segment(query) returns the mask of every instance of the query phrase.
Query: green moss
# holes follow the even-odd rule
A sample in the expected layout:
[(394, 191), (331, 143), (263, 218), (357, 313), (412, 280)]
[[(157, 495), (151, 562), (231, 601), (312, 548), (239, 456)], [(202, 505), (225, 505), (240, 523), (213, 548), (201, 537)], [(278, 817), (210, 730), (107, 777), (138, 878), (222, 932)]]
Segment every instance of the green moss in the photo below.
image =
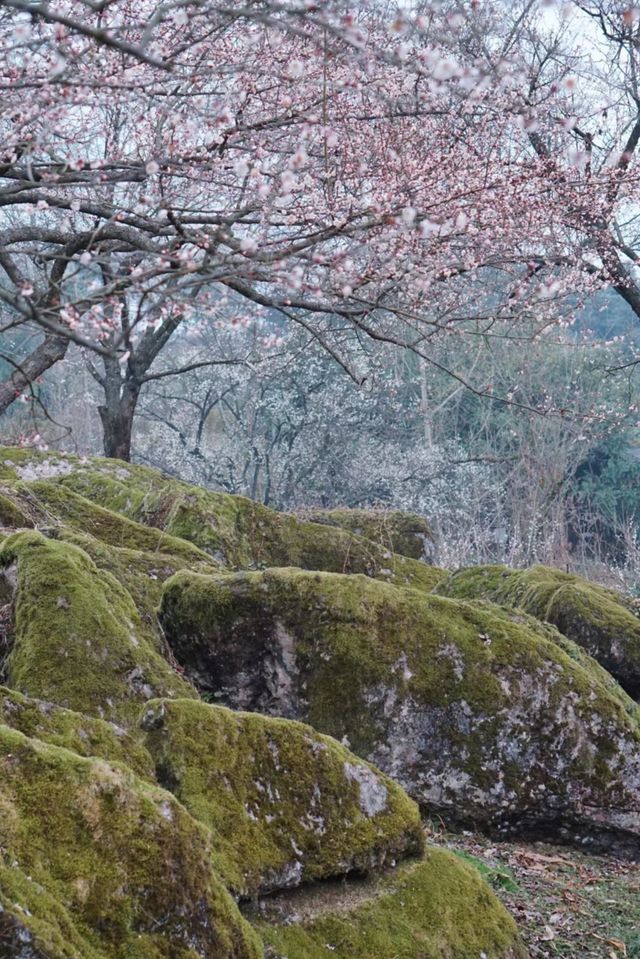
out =
[(40, 480), (30, 484), (30, 492), (53, 515), (64, 524), (113, 546), (172, 555), (189, 562), (211, 562), (210, 557), (192, 544), (160, 530), (142, 525), (94, 503), (69, 489), (47, 480)]
[(82, 756), (89, 757), (93, 756), (112, 761), (126, 763), (138, 776), (153, 780), (155, 775), (153, 761), (145, 748), (123, 729), (113, 724), (35, 699), (31, 699), (0, 685), (0, 723), (41, 741), (66, 748)]
[(218, 569), (217, 564), (210, 559), (190, 561), (174, 554), (154, 551), (150, 552), (110, 545), (88, 534), (66, 527), (57, 527), (47, 533), (59, 540), (76, 545), (89, 555), (98, 568), (112, 574), (127, 591), (133, 600), (143, 622), (153, 636), (156, 648), (165, 656), (170, 656), (157, 619), (157, 609), (160, 604), (163, 582), (179, 570), (188, 569), (210, 574)]
[(382, 546), (394, 553), (419, 560), (423, 559), (430, 551), (433, 540), (433, 535), (427, 521), (422, 516), (398, 510), (378, 508), (360, 509), (335, 508), (326, 510), (312, 509), (301, 510), (298, 515), (306, 521), (345, 529)]
[(0, 899), (4, 912), (28, 931), (36, 948), (49, 959), (128, 959), (134, 955), (154, 959), (191, 959), (215, 956), (224, 959), (258, 959), (261, 953), (256, 937), (241, 918), (236, 907), (212, 871), (208, 835), (167, 792), (137, 779), (127, 768), (81, 757), (62, 748), (44, 744), (0, 725)]
[[(146, 550), (155, 549), (196, 561), (196, 547), (215, 560), (233, 568), (257, 568), (282, 565), (366, 575), (402, 585), (411, 585), (430, 592), (445, 574), (407, 556), (393, 554), (384, 539), (374, 542), (341, 528), (306, 522), (295, 516), (278, 513), (248, 499), (200, 489), (146, 468), (109, 459), (81, 460), (67, 455), (31, 453), (31, 459), (22, 450), (4, 450), (0, 457), (0, 479), (4, 460), (4, 477), (24, 482), (60, 520), (113, 545)], [(79, 494), (79, 499), (54, 492), (57, 487)], [(86, 501), (99, 505), (101, 511), (89, 508)], [(112, 514), (121, 514), (122, 522), (117, 525)], [(175, 540), (185, 541), (180, 552)], [(184, 554), (191, 543), (191, 556)]]
[(340, 908), (339, 894), (333, 910), (326, 910), (316, 918), (305, 921), (294, 920), (281, 925), (258, 922), (256, 926), (267, 946), (267, 956), (279, 959), (326, 959), (328, 954), (338, 959), (477, 959), (525, 959), (527, 953), (519, 940), (514, 922), (476, 871), (449, 852), (433, 848), (429, 850), (424, 861), (402, 868), (388, 878), (379, 880), (368, 901), (351, 908)]
[(503, 581), (512, 571), (504, 565), (484, 565), (460, 570), (452, 574), (436, 589), (436, 593), (454, 598), (467, 600), (484, 599), (495, 602), (495, 594), (500, 588)]
[(521, 891), (512, 870), (504, 866), (500, 868), (496, 866), (489, 865), (486, 860), (461, 850), (456, 849), (452, 849), (453, 853), (472, 865), (491, 886), (497, 889), (512, 893), (517, 893)]
[[(181, 572), (165, 583), (161, 615), (167, 638), (183, 666), (203, 691), (229, 705), (298, 717), (339, 740), (346, 736), (351, 748), (400, 781), (415, 798), (450, 815), (497, 821), (546, 815), (580, 822), (586, 793), (604, 821), (618, 822), (616, 807), (635, 809), (640, 770), (635, 759), (640, 748), (640, 731), (627, 697), (603, 678), (603, 672), (589, 657), (576, 655), (574, 647), (561, 648), (550, 629), (489, 604), (476, 605), (378, 583), (361, 576), (350, 577), (285, 569), (207, 577)], [(269, 684), (275, 663), (280, 668), (278, 687)]]
[(83, 471), (63, 477), (60, 481), (65, 487), (78, 488), (87, 498), (108, 502), (112, 509), (121, 510), (140, 522), (159, 527), (174, 536), (191, 542), (228, 567), (242, 568), (288, 565), (339, 572), (358, 572), (389, 581), (418, 586), (429, 591), (443, 578), (441, 572), (409, 558), (393, 555), (387, 548), (356, 536), (348, 531), (303, 521), (294, 516), (277, 513), (246, 498), (203, 490), (133, 466), (130, 479), (123, 478), (121, 470), (117, 477)]
[(512, 621), (523, 625), (532, 632), (560, 647), (563, 652), (588, 672), (593, 679), (597, 679), (600, 686), (607, 689), (608, 693), (619, 702), (626, 713), (640, 726), (640, 705), (631, 698), (608, 671), (582, 647), (562, 634), (556, 627), (529, 614), (518, 608), (503, 607), (485, 600), (476, 600), (473, 605), (506, 616)]
[(105, 952), (91, 944), (76, 924), (70, 912), (39, 882), (28, 876), (15, 864), (6, 864), (0, 859), (0, 944), (6, 957), (20, 957), (25, 956), (29, 959), (107, 959)]
[(195, 696), (195, 692), (153, 647), (153, 636), (142, 621), (128, 593), (110, 574), (100, 571), (85, 552), (73, 545), (49, 540), (36, 531), (12, 534), (0, 547), (0, 568), (17, 565), (17, 580), (13, 647), (5, 665), (6, 683), (21, 692), (78, 711), (127, 724), (134, 721), (140, 704), (156, 695)]
[(19, 528), (32, 528), (34, 524), (32, 520), (18, 502), (16, 497), (8, 490), (0, 489), (0, 526), (14, 529)]
[(191, 813), (213, 830), (215, 851), (214, 865), (229, 887), (242, 896), (351, 872), (366, 872), (420, 851), (423, 842), (419, 811), (398, 786), (336, 742), (299, 723), (247, 713), (238, 713), (198, 701), (154, 701), (143, 710), (142, 727), (147, 730), (146, 744), (154, 758), (160, 781), (170, 788)]
[(28, 466), (35, 461), (39, 463), (43, 462), (50, 458), (57, 462), (62, 458), (60, 454), (54, 453), (52, 454), (44, 453), (27, 448), (0, 446), (0, 481), (5, 481), (12, 482), (20, 478), (17, 471)]
[(482, 566), (459, 571), (440, 584), (437, 591), (456, 598), (473, 599), (483, 598), (504, 606), (520, 608), (536, 618), (553, 624), (562, 634), (582, 647), (606, 669), (636, 699), (640, 697), (640, 609), (632, 602), (614, 591), (556, 569), (539, 566), (519, 571), (500, 566)]

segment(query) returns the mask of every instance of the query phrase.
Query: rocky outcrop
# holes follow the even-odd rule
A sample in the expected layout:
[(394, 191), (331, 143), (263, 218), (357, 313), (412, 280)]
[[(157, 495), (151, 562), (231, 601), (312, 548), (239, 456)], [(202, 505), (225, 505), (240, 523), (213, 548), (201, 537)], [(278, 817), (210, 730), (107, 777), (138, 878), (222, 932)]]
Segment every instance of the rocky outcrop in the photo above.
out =
[(339, 509), (303, 509), (297, 514), (306, 521), (348, 530), (373, 542), (378, 543), (394, 553), (418, 560), (429, 561), (433, 555), (434, 547), (433, 535), (429, 525), (424, 517), (404, 511), (384, 508), (372, 509), (345, 508)]
[(236, 906), (212, 868), (209, 835), (168, 792), (140, 780), (124, 766), (81, 757), (66, 749), (42, 743), (0, 724), (0, 930), (6, 938), (0, 941), (0, 954), (13, 957), (42, 957), (48, 959), (191, 959), (259, 959), (263, 952), (258, 937), (241, 917)]
[(111, 460), (85, 460), (54, 453), (40, 454), (30, 450), (2, 450), (0, 457), (0, 484), (21, 510), (28, 496), (35, 502), (32, 511), (38, 514), (28, 523), (69, 526), (82, 533), (88, 533), (112, 545), (145, 550), (155, 549), (196, 562), (203, 559), (228, 568), (258, 568), (289, 564), (303, 568), (363, 574), (386, 581), (431, 590), (442, 578), (442, 572), (414, 559), (393, 553), (385, 543), (371, 541), (346, 529), (308, 522), (290, 514), (280, 513), (245, 498), (197, 488), (147, 468)]
[(168, 640), (188, 676), (208, 695), (229, 706), (304, 719), (319, 730), (349, 742), (351, 748), (400, 782), (426, 809), (503, 832), (546, 830), (595, 842), (604, 837), (640, 852), (640, 735), (635, 704), (584, 653), (572, 655), (576, 647), (555, 643), (552, 628), (486, 604), (471, 604), (378, 583), (359, 576), (350, 577), (285, 569), (215, 576), (178, 573), (166, 583), (161, 614)]
[(129, 594), (110, 574), (99, 571), (88, 555), (77, 546), (48, 539), (35, 530), (11, 535), (0, 546), (0, 571), (11, 587), (13, 614), (2, 670), (5, 684), (24, 694), (100, 718), (115, 721), (125, 726), (135, 723), (141, 704), (156, 696), (196, 696), (195, 690), (167, 661), (154, 644), (154, 636), (142, 620)]
[[(516, 830), (640, 853), (640, 739), (639, 708), (587, 651), (589, 630), (557, 632), (546, 610), (517, 596), (477, 592), (507, 605), (431, 595), (432, 587), (453, 592), (465, 584), (415, 559), (424, 527), (403, 529), (400, 516), (384, 517), (337, 512), (319, 523), (277, 513), (252, 502), (187, 486), (154, 471), (112, 461), (4, 449), (0, 454), (0, 773), (0, 953), (28, 959), (316, 959), (330, 952), (344, 959), (525, 959), (514, 925), (473, 866), (436, 847), (424, 852), (418, 809), (402, 787), (429, 813), (505, 835)], [(606, 596), (635, 621), (633, 604)]]
[(472, 600), (482, 599), (513, 608), (520, 608), (542, 621), (553, 624), (561, 633), (582, 647), (593, 657), (636, 699), (640, 698), (640, 606), (623, 595), (577, 576), (552, 568), (537, 566), (523, 570), (513, 570), (503, 566), (480, 566), (461, 570), (439, 583), (436, 592), (450, 597)]
[(166, 554), (193, 564), (205, 561), (211, 564), (211, 557), (192, 543), (171, 534), (167, 531), (144, 525), (91, 501), (67, 488), (50, 481), (33, 481), (28, 487), (30, 493), (37, 501), (40, 506), (46, 508), (49, 519), (48, 527), (53, 522), (88, 535), (106, 544), (117, 547)]
[(155, 762), (158, 779), (212, 832), (216, 870), (235, 893), (244, 897), (354, 872), (370, 873), (423, 850), (423, 835), (418, 808), (397, 785), (334, 741), (299, 723), (233, 711), (191, 700), (151, 702), (144, 711), (140, 725), (146, 732), (145, 742)]
[[(329, 885), (319, 892), (275, 899), (263, 904), (263, 917), (253, 920), (266, 945), (266, 959), (326, 959), (327, 952), (338, 959), (395, 959), (399, 957), (454, 957), (458, 959), (526, 959), (527, 953), (519, 941), (515, 924), (479, 878), (478, 873), (455, 855), (444, 850), (431, 848), (423, 861), (402, 867), (389, 876), (373, 880), (364, 888)], [(461, 912), (459, 905), (462, 901), (465, 905)]]

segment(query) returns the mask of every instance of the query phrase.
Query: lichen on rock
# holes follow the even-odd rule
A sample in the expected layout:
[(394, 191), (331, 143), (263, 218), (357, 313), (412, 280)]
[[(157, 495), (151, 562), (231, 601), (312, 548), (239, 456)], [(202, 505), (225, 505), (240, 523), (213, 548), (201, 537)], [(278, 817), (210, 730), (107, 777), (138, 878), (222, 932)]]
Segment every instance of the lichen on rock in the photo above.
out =
[(212, 869), (208, 834), (168, 792), (137, 779), (127, 767), (80, 757), (66, 749), (42, 743), (0, 724), (0, 927), (25, 950), (8, 954), (63, 959), (200, 959), (259, 959), (263, 949)]
[(72, 544), (50, 540), (34, 530), (10, 535), (0, 546), (0, 568), (12, 584), (14, 616), (10, 650), (3, 667), (5, 685), (27, 695), (126, 725), (135, 722), (141, 704), (155, 696), (196, 696), (196, 692), (157, 651), (149, 627), (144, 624), (129, 594), (110, 574), (99, 570), (85, 552)]
[(612, 590), (554, 568), (536, 566), (523, 570), (514, 570), (504, 566), (480, 566), (458, 571), (438, 584), (436, 592), (455, 598), (489, 600), (500, 605), (521, 609), (540, 620), (553, 624), (562, 634), (582, 647), (594, 658), (636, 699), (640, 698), (640, 607), (630, 599)]
[(549, 636), (549, 630), (489, 604), (476, 605), (398, 588), (362, 577), (284, 569), (206, 577), (181, 571), (165, 583), (161, 615), (168, 641), (187, 673), (204, 692), (225, 705), (301, 719), (339, 740), (345, 737), (351, 748), (394, 778), (428, 810), (441, 812), (456, 820), (477, 823), (499, 831), (545, 829), (594, 842), (604, 835), (640, 850), (640, 728), (623, 692), (613, 693), (600, 668), (587, 657), (573, 657)]
[(429, 848), (424, 860), (402, 867), (391, 875), (373, 882), (363, 895), (350, 903), (347, 888), (329, 888), (305, 914), (304, 901), (265, 903), (271, 918), (256, 918), (255, 925), (267, 947), (267, 959), (326, 959), (327, 954), (339, 959), (512, 959), (526, 959), (527, 953), (519, 939), (515, 923), (476, 871), (453, 854), (440, 849)]
[(356, 871), (365, 872), (381, 868), (422, 850), (423, 836), (418, 808), (397, 785), (334, 741), (299, 723), (245, 713), (190, 700), (158, 700), (146, 705), (140, 724), (146, 732), (145, 742), (154, 759), (159, 780), (176, 795), (189, 811), (212, 830), (215, 868), (236, 894), (247, 896)]

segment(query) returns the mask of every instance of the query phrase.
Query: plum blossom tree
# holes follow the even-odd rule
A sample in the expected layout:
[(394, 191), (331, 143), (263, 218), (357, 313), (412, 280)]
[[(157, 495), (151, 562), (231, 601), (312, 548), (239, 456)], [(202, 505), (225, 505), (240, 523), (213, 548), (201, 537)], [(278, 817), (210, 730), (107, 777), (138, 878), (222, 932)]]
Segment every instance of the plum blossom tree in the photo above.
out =
[(638, 201), (638, 146), (640, 142), (640, 8), (623, 0), (573, 0), (548, 17), (540, 17), (540, 5), (523, 1), (517, 4), (502, 4), (500, 24), (494, 19), (491, 30), (509, 40), (523, 66), (521, 92), (522, 101), (531, 112), (527, 125), (530, 145), (540, 162), (539, 170), (549, 197), (549, 236), (565, 237), (565, 257), (558, 260), (557, 288), (573, 285), (578, 288), (608, 287), (618, 293), (640, 320)]
[[(174, 0), (162, 4), (124, 0), (7, 0), (0, 8), (0, 63), (2, 150), (0, 161), (0, 296), (3, 334), (25, 327), (40, 334), (26, 356), (2, 351), (11, 371), (0, 387), (0, 413), (32, 390), (40, 375), (64, 358), (71, 341), (95, 356), (89, 367), (105, 396), (101, 409), (106, 454), (128, 458), (137, 400), (148, 379), (179, 372), (167, 347), (179, 325), (243, 322), (243, 303), (274, 310), (309, 333), (353, 376), (358, 376), (337, 345), (345, 325), (358, 335), (401, 345), (437, 365), (430, 343), (443, 333), (490, 337), (498, 319), (510, 323), (515, 336), (533, 301), (541, 329), (556, 315), (557, 269), (583, 263), (566, 230), (550, 230), (548, 159), (531, 149), (528, 124), (534, 105), (522, 106), (520, 65), (509, 44), (486, 49), (477, 39), (484, 17), (474, 4), (427, 2), (416, 16), (365, 5), (355, 15), (329, 4), (264, 2), (250, 5)], [(243, 362), (246, 358), (209, 356), (195, 363)]]

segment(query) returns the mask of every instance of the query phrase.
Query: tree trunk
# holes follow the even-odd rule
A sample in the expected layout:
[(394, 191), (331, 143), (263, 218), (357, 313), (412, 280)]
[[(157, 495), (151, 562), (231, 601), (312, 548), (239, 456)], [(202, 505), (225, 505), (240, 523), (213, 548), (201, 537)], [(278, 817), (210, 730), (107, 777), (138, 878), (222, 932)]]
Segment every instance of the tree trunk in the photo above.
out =
[(133, 422), (141, 390), (146, 380), (145, 375), (180, 323), (183, 316), (175, 314), (166, 319), (158, 329), (146, 329), (134, 353), (129, 337), (130, 332), (126, 302), (123, 311), (123, 329), (129, 352), (127, 363), (123, 367), (117, 354), (102, 354), (104, 376), (94, 371), (94, 375), (104, 392), (105, 404), (98, 407), (103, 429), (103, 443), (105, 456), (129, 461), (131, 457), (131, 446)]
[(119, 397), (113, 398), (107, 394), (107, 404), (98, 407), (103, 429), (103, 443), (105, 456), (129, 461), (131, 456), (131, 443), (133, 422), (139, 396), (139, 387), (126, 383)]

